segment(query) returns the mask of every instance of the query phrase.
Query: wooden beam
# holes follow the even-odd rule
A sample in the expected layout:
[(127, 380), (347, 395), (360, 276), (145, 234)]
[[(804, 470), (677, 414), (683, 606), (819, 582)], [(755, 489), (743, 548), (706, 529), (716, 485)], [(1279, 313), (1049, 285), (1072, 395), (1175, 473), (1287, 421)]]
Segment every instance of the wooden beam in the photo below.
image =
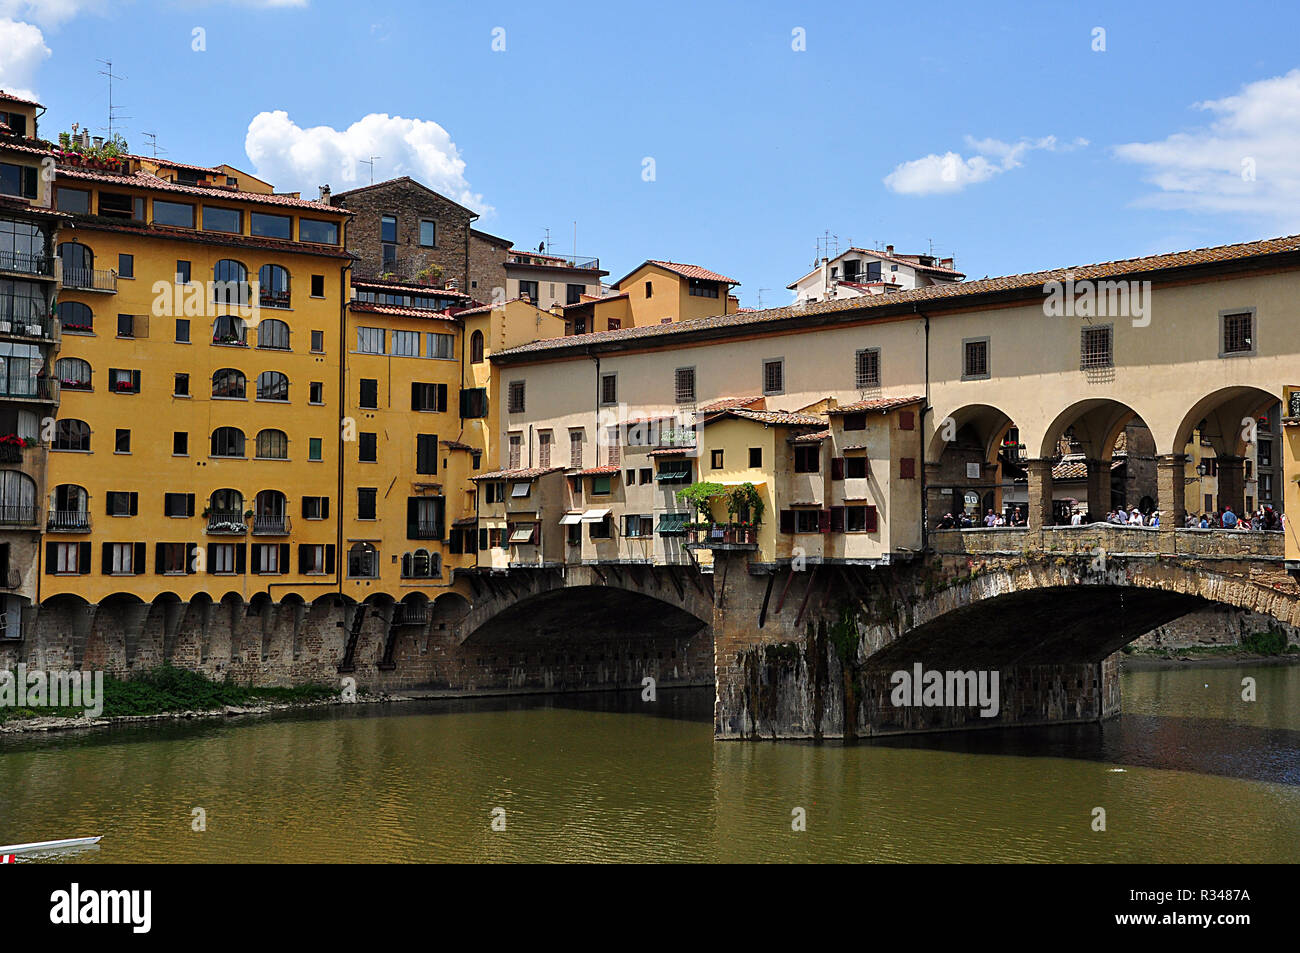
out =
[(813, 589), (820, 564), (815, 564), (811, 571), (808, 584), (798, 612), (794, 621), (796, 626), (800, 623), (808, 601)]
[(778, 615), (781, 612), (788, 592), (793, 580), (795, 573), (793, 569), (787, 567), (787, 578), (778, 601), (775, 611)]
[(775, 580), (775, 573), (769, 573), (764, 596), (760, 610), (758, 621), (758, 627), (762, 629), (766, 620), (768, 605), (774, 584)]

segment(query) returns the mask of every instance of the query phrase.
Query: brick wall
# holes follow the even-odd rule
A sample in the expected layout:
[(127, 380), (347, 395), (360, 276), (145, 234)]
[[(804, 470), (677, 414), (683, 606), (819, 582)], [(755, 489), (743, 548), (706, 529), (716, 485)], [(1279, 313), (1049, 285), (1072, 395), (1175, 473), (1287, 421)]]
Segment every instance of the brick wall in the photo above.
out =
[[(449, 199), (427, 189), (412, 180), (404, 178), (333, 196), (333, 204), (356, 212), (347, 229), (347, 250), (361, 257), (356, 268), (358, 275), (373, 275), (382, 272), (381, 221), (383, 215), (395, 215), (397, 219), (397, 265), (393, 270), (401, 278), (413, 280), (420, 269), (433, 262), (443, 268), (443, 281), (456, 280), (461, 291), (467, 289), (470, 222), (474, 213)], [(436, 222), (436, 248), (420, 246), (420, 222), (425, 219)]]

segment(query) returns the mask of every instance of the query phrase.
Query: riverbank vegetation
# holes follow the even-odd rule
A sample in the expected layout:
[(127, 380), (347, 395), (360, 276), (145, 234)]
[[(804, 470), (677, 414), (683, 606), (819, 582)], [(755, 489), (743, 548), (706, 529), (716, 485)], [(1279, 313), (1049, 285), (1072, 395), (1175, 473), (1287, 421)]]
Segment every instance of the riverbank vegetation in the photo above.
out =
[[(229, 677), (217, 682), (203, 674), (165, 665), (141, 673), (126, 681), (106, 674), (103, 684), (103, 717), (153, 715), (177, 712), (221, 710), (228, 706), (242, 707), (263, 705), (320, 702), (337, 695), (338, 689), (319, 684), (290, 687), (256, 687), (238, 684)], [(41, 717), (79, 717), (85, 709), (65, 707), (0, 707), (0, 722)]]
[(1146, 658), (1180, 660), (1209, 659), (1218, 658), (1234, 660), (1282, 657), (1300, 657), (1300, 644), (1288, 644), (1286, 634), (1278, 628), (1246, 635), (1237, 644), (1200, 645), (1177, 647), (1160, 646), (1141, 647), (1130, 644), (1122, 649), (1125, 655), (1135, 658)]

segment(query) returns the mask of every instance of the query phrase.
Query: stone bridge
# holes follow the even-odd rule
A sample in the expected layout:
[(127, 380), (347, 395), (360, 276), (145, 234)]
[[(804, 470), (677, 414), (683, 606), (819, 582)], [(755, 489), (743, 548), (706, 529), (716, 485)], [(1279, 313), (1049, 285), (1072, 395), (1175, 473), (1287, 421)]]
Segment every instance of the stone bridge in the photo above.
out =
[[(1269, 617), (1260, 626), (1279, 625), (1293, 641), (1300, 622), (1300, 586), (1284, 568), (1281, 533), (1100, 526), (950, 531), (931, 534), (932, 553), (907, 565), (882, 568), (825, 564), (752, 576), (741, 558), (718, 559), (714, 625), (717, 668), (716, 730), (718, 738), (828, 738), (980, 727), (1094, 721), (1119, 712), (1117, 651), (1143, 633), (1213, 603)], [(997, 714), (984, 718), (972, 706), (895, 706), (891, 675), (920, 663), (925, 671), (999, 671), (1001, 702)]]

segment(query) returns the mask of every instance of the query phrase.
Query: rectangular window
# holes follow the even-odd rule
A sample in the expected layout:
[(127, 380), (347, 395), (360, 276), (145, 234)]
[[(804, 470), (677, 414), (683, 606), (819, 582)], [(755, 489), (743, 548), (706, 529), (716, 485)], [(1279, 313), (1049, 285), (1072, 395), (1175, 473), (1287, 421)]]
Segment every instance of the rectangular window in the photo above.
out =
[(316, 521), (328, 519), (328, 498), (319, 496), (304, 496), (302, 503), (302, 514), (304, 519)]
[(583, 294), (585, 293), (585, 286), (581, 284), (566, 284), (566, 305), (570, 305), (579, 303)]
[(324, 404), (323, 397), (323, 382), (313, 381), (309, 383), (309, 404), (320, 405)]
[(909, 431), (914, 430), (915, 426), (915, 416), (913, 411), (907, 410), (898, 412), (898, 425), (900, 430)]
[(292, 217), (258, 212), (251, 212), (250, 217), (250, 232), (252, 236), (286, 240), (291, 239), (292, 223)]
[(427, 352), (428, 358), (451, 360), (455, 360), (454, 343), (454, 335), (441, 333), (428, 333)]
[(59, 574), (77, 574), (90, 569), (82, 570), (82, 561), (80, 557), (82, 550), (81, 543), (60, 543), (55, 545), (55, 572)]
[(426, 475), (432, 475), (437, 473), (437, 436), (430, 434), (417, 434), (416, 461), (416, 473)]
[(719, 283), (712, 281), (707, 281), (699, 279), (689, 279), (688, 288), (688, 295), (693, 296), (715, 298), (719, 298)]
[(210, 572), (214, 574), (236, 574), (236, 546), (232, 544), (214, 544), (209, 547), (210, 554), (209, 565)]
[(1253, 310), (1237, 313), (1220, 313), (1222, 356), (1254, 353), (1255, 349), (1254, 320), (1255, 314)]
[(848, 456), (844, 458), (844, 476), (848, 479), (859, 479), (866, 478), (868, 474), (868, 460), (866, 456)]
[(477, 419), (487, 416), (487, 393), (486, 388), (463, 388), (460, 392), (460, 416), (467, 419)]
[(784, 370), (783, 359), (763, 360), (762, 369), (762, 385), (764, 395), (776, 395), (784, 392)]
[(177, 260), (176, 265), (176, 283), (184, 285), (189, 284), (191, 280), (191, 262), (187, 260)]
[(260, 574), (277, 574), (281, 572), (279, 557), (281, 548), (280, 544), (258, 544), (254, 549), (253, 555), (254, 565), (254, 571)]
[(414, 331), (393, 330), (391, 340), (391, 353), (395, 356), (419, 357), (419, 333)]
[(694, 366), (675, 369), (675, 397), (677, 404), (694, 403), (696, 399), (696, 379)]
[(723, 469), (724, 451), (720, 449), (715, 449), (711, 451), (711, 469)]
[(915, 458), (900, 458), (900, 479), (915, 479), (916, 473), (916, 462)]
[(1102, 326), (1086, 326), (1081, 329), (1080, 369), (1084, 370), (1113, 367), (1112, 328), (1109, 324)]
[(509, 381), (508, 388), (508, 413), (515, 414), (525, 412), (525, 386), (526, 382), (521, 380)]
[(378, 409), (378, 381), (374, 379), (361, 379), (359, 383), (359, 407), (363, 409)]
[(152, 203), (153, 213), (153, 224), (175, 227), (194, 228), (195, 224), (195, 206), (191, 204), (170, 202), (154, 199)]
[(176, 319), (175, 324), (175, 341), (178, 343), (190, 343), (190, 323), (189, 319)]
[(377, 488), (358, 488), (358, 519), (365, 520), (376, 520)]
[(188, 569), (187, 544), (183, 543), (159, 543), (157, 553), (157, 570), (160, 574), (169, 575), (185, 575)]
[(145, 199), (141, 197), (133, 197), (126, 194), (101, 191), (99, 195), (99, 215), (128, 220), (144, 223), (145, 219)]
[(537, 281), (533, 281), (519, 280), (519, 296), (535, 304), (539, 301), (539, 290)]
[(611, 494), (612, 481), (612, 477), (608, 476), (596, 476), (592, 478), (591, 491), (591, 496), (602, 496)]
[(448, 385), (441, 383), (412, 382), (412, 410), (424, 412), (445, 412), (447, 408), (447, 393)]
[(131, 441), (131, 431), (128, 429), (117, 429), (115, 436), (115, 452), (120, 453), (130, 453)]
[(522, 434), (509, 434), (508, 443), (508, 458), (507, 469), (519, 469), (521, 464), (522, 442)]
[(640, 477), (639, 482), (644, 485), (653, 482), (653, 469), (648, 467), (640, 469)]
[(107, 491), (106, 496), (106, 515), (113, 517), (127, 517), (136, 515), (137, 499), (137, 494), (131, 492), (117, 491)]
[(113, 575), (134, 574), (134, 543), (111, 543), (106, 545), (109, 551), (110, 571)]
[[(33, 166), (22, 166), (10, 163), (0, 163), (0, 193), (24, 198), (33, 199), (38, 198), (38, 169)], [(59, 189), (59, 198), (67, 190)], [(59, 204), (58, 208), (66, 210), (63, 205)]]
[(990, 377), (989, 363), (989, 337), (964, 340), (962, 345), (963, 349), (962, 380), (980, 379), (986, 379)]
[(176, 373), (174, 376), (174, 387), (173, 392), (174, 396), (188, 397), (190, 395), (189, 388), (189, 377), (188, 373)]
[(310, 297), (323, 298), (325, 295), (325, 276), (313, 274), (310, 279)]
[(314, 353), (324, 353), (323, 331), (319, 330), (313, 330), (310, 332), (311, 350)]
[(215, 207), (204, 205), (202, 218), (204, 231), (210, 231), (237, 234), (242, 234), (243, 228), (242, 211), (235, 209)]
[(869, 348), (856, 351), (855, 358), (855, 387), (860, 390), (880, 387), (880, 348)]
[(1271, 467), (1272, 449), (1272, 442), (1269, 440), (1259, 440), (1257, 447), (1257, 453), (1258, 463), (1260, 467)]
[(875, 506), (847, 506), (846, 511), (846, 524), (845, 528), (847, 532), (873, 532), (877, 530), (876, 510)]
[(194, 515), (194, 507), (195, 495), (183, 493), (164, 493), (164, 516), (171, 518), (186, 518)]
[(314, 544), (299, 545), (299, 572), (306, 575), (322, 575), (326, 573), (325, 562), (325, 546)]
[(612, 527), (612, 521), (609, 515), (607, 515), (599, 521), (589, 523), (589, 534), (591, 539), (607, 539), (611, 537)]
[[(56, 203), (59, 210), (79, 214), (89, 214), (90, 208), (90, 193), (85, 190), (58, 187), (56, 191)], [(28, 171), (24, 168), (24, 174)], [(35, 197), (34, 193), (31, 197)]]
[(322, 438), (309, 438), (309, 461), (322, 461)]
[(188, 432), (174, 432), (173, 437), (173, 454), (181, 456), (188, 455)]
[(358, 434), (358, 446), (359, 462), (377, 462), (377, 434), (363, 432)]
[(818, 510), (795, 510), (795, 532), (800, 533), (819, 533), (820, 515), (822, 511)]
[(620, 428), (616, 426), (608, 429), (607, 456), (607, 465), (616, 465), (620, 463), (621, 457), (621, 441)]
[(821, 444), (815, 445), (801, 445), (794, 448), (795, 473), (820, 473)]
[(531, 482), (522, 481), (511, 484), (511, 491), (510, 495), (512, 499), (525, 498), (530, 497), (532, 485)]
[(140, 371), (127, 369), (110, 368), (109, 377), (109, 387), (111, 392), (116, 393), (135, 394), (140, 392)]
[(118, 258), (118, 276), (124, 278), (134, 278), (134, 257), (130, 254), (119, 253)]
[(332, 245), (339, 245), (339, 227), (337, 223), (328, 221), (305, 218), (299, 218), (299, 240), (303, 242)]
[(389, 215), (383, 215), (381, 218), (381, 242), (388, 244), (395, 244), (397, 241), (397, 220), (395, 216)]
[(842, 429), (845, 431), (864, 431), (866, 428), (866, 413), (847, 413), (842, 416)]
[(601, 378), (601, 403), (607, 405), (612, 405), (617, 403), (617, 378), (616, 374), (604, 374)]
[(426, 247), (436, 247), (436, 223), (431, 220), (420, 220), (420, 228), (419, 241), (421, 246)]
[(549, 468), (551, 465), (551, 452), (553, 440), (551, 431), (538, 431), (538, 466), (544, 468)]
[(384, 354), (385, 332), (383, 328), (363, 327), (357, 327), (357, 350), (361, 353)]
[(583, 446), (585, 439), (585, 430), (571, 430), (569, 434), (570, 438), (570, 468), (580, 469), (583, 465)]

